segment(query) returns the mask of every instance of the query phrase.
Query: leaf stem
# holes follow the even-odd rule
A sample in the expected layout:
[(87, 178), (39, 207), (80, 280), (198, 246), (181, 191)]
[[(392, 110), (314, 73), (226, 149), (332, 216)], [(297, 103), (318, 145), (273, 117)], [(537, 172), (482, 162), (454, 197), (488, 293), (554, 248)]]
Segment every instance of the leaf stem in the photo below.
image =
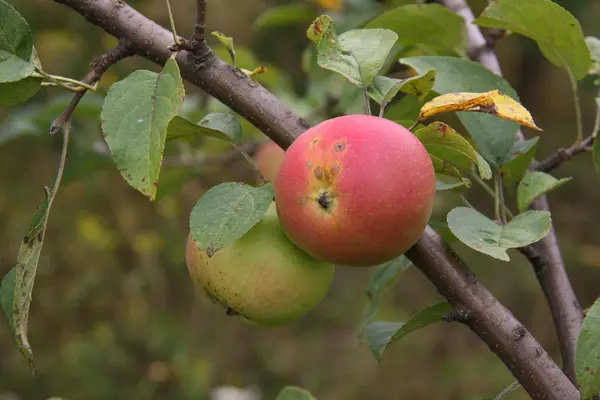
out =
[(501, 204), (500, 200), (499, 187), (498, 180), (494, 178), (494, 214), (496, 221), (498, 221), (502, 222), (500, 212)]
[(178, 46), (182, 45), (177, 35), (176, 30), (174, 19), (171, 8), (170, 2), (169, 0), (165, 0), (166, 2), (171, 29), (173, 36), (174, 43)]
[(460, 196), (460, 197), (463, 203), (468, 207), (474, 209), (476, 209), (466, 198), (462, 193)]
[(516, 380), (513, 382), (499, 393), (495, 398), (494, 400), (501, 400), (505, 398), (508, 395), (517, 389), (521, 387), (521, 385), (518, 380)]
[(567, 71), (571, 84), (572, 89), (576, 118), (576, 139), (574, 145), (578, 145), (583, 139), (582, 111), (581, 110), (580, 99), (578, 93), (578, 86), (577, 81), (574, 76), (572, 72), (567, 67)]
[(262, 181), (266, 182), (268, 181), (264, 176), (260, 170), (260, 169), (256, 163), (252, 158), (239, 144), (235, 142), (231, 142), (232, 146), (239, 152), (259, 175), (262, 180)]
[(385, 117), (384, 116), (385, 109), (388, 103), (384, 101), (383, 100), (380, 106), (379, 117), (381, 118)]
[(507, 222), (506, 207), (505, 205), (504, 190), (502, 178), (502, 174), (499, 170), (496, 175), (496, 177), (497, 183), (496, 183), (498, 190), (498, 192), (497, 190), (500, 207), (500, 221), (504, 224), (508, 223)]
[[(472, 174), (472, 178), (485, 190), (487, 194), (494, 198), (496, 197), (496, 194), (494, 190), (485, 182), (476, 174)], [(512, 219), (514, 215), (506, 205), (504, 205), (505, 210), (504, 210), (507, 216)]]
[[(42, 70), (36, 68), (36, 72), (31, 75), (33, 77), (45, 78), (51, 81), (55, 86), (59, 86), (73, 92), (77, 92), (85, 90), (95, 91), (97, 87), (97, 84), (92, 85), (73, 79), (67, 77), (52, 75), (47, 73)], [(53, 86), (47, 84), (43, 86)]]

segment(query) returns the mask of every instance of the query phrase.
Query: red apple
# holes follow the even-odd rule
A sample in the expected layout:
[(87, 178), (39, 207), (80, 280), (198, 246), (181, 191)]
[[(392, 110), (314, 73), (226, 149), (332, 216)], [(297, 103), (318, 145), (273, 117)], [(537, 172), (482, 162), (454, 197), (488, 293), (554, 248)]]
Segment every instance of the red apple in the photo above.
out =
[(315, 258), (337, 264), (353, 266), (369, 266), (383, 263), (401, 255), (415, 243), (426, 227), (433, 209), (436, 179), (431, 159), (421, 142), (406, 128), (390, 120), (366, 115), (347, 115), (325, 121), (304, 132), (287, 150), (278, 171), (274, 185), (277, 210), (281, 225), (292, 242)]
[[(261, 145), (256, 153), (255, 158), (257, 164), (262, 174), (268, 181), (273, 182), (276, 176), (277, 171), (280, 164), (283, 159), (285, 151), (274, 142), (270, 141)], [(265, 183), (259, 176), (257, 179), (259, 183)]]

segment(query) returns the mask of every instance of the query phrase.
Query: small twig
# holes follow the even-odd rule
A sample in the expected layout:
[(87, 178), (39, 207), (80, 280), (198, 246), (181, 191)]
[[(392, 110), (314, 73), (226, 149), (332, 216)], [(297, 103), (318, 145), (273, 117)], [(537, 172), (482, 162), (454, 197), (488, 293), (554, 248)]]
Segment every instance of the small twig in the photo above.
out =
[(36, 72), (31, 76), (37, 77), (41, 77), (45, 78), (49, 80), (56, 86), (58, 86), (70, 91), (75, 92), (79, 92), (87, 90), (95, 91), (96, 89), (94, 85), (89, 85), (85, 82), (81, 82), (67, 77), (57, 76), (49, 74), (38, 68), (36, 68)]
[(534, 164), (533, 170), (539, 171), (547, 173), (556, 168), (576, 155), (588, 151), (593, 144), (597, 135), (600, 130), (600, 108), (598, 106), (594, 125), (591, 135), (579, 143), (572, 145), (569, 149), (561, 148), (555, 153), (544, 160)]
[(205, 28), (206, 4), (207, 0), (197, 0), (196, 13), (196, 20), (194, 32), (192, 36), (192, 40), (202, 44), (206, 41), (205, 32)]
[[(89, 85), (93, 85), (97, 83), (108, 68), (122, 59), (134, 54), (134, 48), (132, 44), (124, 39), (120, 39), (118, 45), (114, 48), (109, 50), (105, 53), (94, 60), (91, 64), (92, 71), (81, 81)], [(50, 134), (54, 134), (60, 127), (64, 125), (67, 120), (70, 120), (72, 114), (86, 92), (87, 89), (76, 93), (71, 102), (59, 117), (54, 120), (50, 127)]]

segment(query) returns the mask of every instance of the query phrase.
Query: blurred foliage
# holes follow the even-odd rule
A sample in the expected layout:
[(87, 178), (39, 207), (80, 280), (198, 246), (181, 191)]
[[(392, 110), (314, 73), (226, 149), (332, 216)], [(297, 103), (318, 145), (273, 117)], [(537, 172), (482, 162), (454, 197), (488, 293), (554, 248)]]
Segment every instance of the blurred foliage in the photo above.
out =
[[(103, 96), (111, 85), (138, 67), (157, 71), (157, 66), (136, 56), (112, 67), (102, 79), (98, 96), (87, 94), (76, 112), (65, 179), (51, 215), (34, 291), (29, 330), (37, 361), (36, 375), (32, 377), (12, 340), (8, 325), (0, 322), (0, 400), (63, 398), (71, 400), (140, 399), (208, 399), (212, 388), (223, 385), (258, 388), (264, 399), (273, 399), (284, 385), (306, 386), (317, 398), (331, 400), (374, 399), (467, 399), (495, 395), (513, 381), (510, 372), (478, 338), (459, 324), (435, 324), (390, 346), (380, 367), (356, 334), (367, 301), (366, 290), (373, 270), (338, 268), (333, 286), (323, 303), (302, 320), (288, 326), (271, 329), (256, 329), (231, 318), (194, 289), (184, 264), (189, 212), (201, 194), (216, 184), (230, 180), (253, 182), (253, 172), (238, 158), (219, 164), (196, 165), (184, 162), (200, 154), (210, 157), (227, 154), (228, 145), (207, 139), (188, 145), (168, 144), (166, 155), (185, 165), (163, 169), (156, 202), (150, 202), (126, 184), (101, 145), (98, 115)], [(256, 78), (313, 123), (341, 113), (362, 112), (362, 94), (333, 73), (316, 68), (305, 33), (307, 26), (304, 20), (288, 25), (255, 26), (255, 20), (267, 10), (301, 2), (268, 0), (255, 1), (223, 0), (209, 2), (208, 31), (219, 31), (234, 38), (238, 66), (251, 70), (263, 64), (269, 70)], [(15, 263), (18, 246), (45, 186), (54, 180), (62, 138), (47, 135), (49, 125), (71, 98), (45, 87), (26, 105), (0, 111), (0, 275), (6, 273)], [(556, 178), (574, 176), (569, 189), (552, 192), (553, 217), (572, 281), (583, 307), (588, 307), (597, 296), (600, 267), (599, 186), (589, 155), (582, 155), (557, 169)], [(558, 147), (570, 145), (574, 137), (573, 109), (566, 74), (546, 61), (532, 41), (511, 34), (497, 45), (503, 72), (543, 131), (538, 144), (538, 157), (546, 157)], [(115, 44), (115, 40), (66, 7), (47, 0), (11, 0), (32, 27), (40, 59), (48, 72), (77, 78), (85, 75), (92, 58)], [(558, 360), (559, 354), (549, 312), (532, 270), (516, 251), (510, 264), (492, 261), (457, 243), (456, 247), (479, 276)], [(378, 316), (385, 319), (401, 320), (442, 299), (418, 271), (411, 267), (387, 293)], [(317, 15), (327, 6), (339, 32), (361, 25), (388, 4), (404, 4), (410, 1), (347, 0), (343, 1), (305, 1), (302, 15)], [(587, 35), (600, 35), (600, 3), (596, 1), (557, 0), (579, 19)], [(207, 112), (228, 109), (188, 84), (188, 97), (181, 113), (196, 122)], [(194, 0), (172, 2), (179, 35), (191, 34)], [(167, 27), (164, 1), (132, 0), (127, 3)], [(581, 87), (586, 132), (592, 127), (595, 102), (592, 80), (584, 80)], [(460, 203), (455, 193), (438, 194), (435, 218), (440, 221), (450, 208)], [(251, 142), (264, 136), (242, 118), (245, 138)], [(481, 190), (473, 188), (475, 205), (492, 208)], [(220, 56), (228, 60), (226, 51), (212, 35), (208, 38)], [(404, 56), (424, 54), (419, 46), (403, 50)], [(483, 9), (485, 0), (470, 2), (477, 14)], [(508, 399), (528, 398), (521, 389)], [(307, 85), (307, 73), (315, 84)]]

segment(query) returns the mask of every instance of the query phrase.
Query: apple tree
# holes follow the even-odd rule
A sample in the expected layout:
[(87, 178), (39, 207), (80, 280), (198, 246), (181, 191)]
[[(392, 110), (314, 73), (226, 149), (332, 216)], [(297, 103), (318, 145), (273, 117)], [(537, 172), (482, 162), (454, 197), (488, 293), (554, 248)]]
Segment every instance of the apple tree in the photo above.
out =
[[(198, 138), (228, 146), (256, 171), (257, 183), (221, 182), (201, 196), (190, 214), (187, 259), (191, 280), (240, 321), (261, 325), (283, 324), (307, 314), (326, 295), (335, 268), (373, 267), (366, 310), (359, 334), (378, 361), (389, 346), (414, 331), (439, 322), (461, 323), (480, 337), (517, 379), (499, 398), (521, 385), (533, 399), (589, 399), (600, 394), (600, 302), (583, 312), (572, 287), (557, 242), (546, 193), (568, 187), (571, 178), (556, 179), (551, 171), (578, 154), (593, 153), (590, 164), (600, 175), (600, 149), (595, 139), (600, 127), (600, 100), (593, 130), (585, 133), (577, 84), (586, 77), (600, 75), (600, 40), (585, 34), (577, 18), (551, 0), (496, 0), (475, 16), (464, 0), (416, 1), (319, 1), (309, 6), (300, 1), (269, 10), (256, 21), (256, 28), (286, 24), (304, 24), (306, 43), (302, 69), (311, 83), (306, 95), (293, 95), (263, 65), (241, 66), (234, 39), (221, 32), (206, 32), (210, 11), (207, 0), (197, 0), (193, 34), (187, 38), (177, 35), (176, 25), (193, 21), (173, 21), (168, 0), (164, 3), (172, 24), (163, 28), (121, 0), (54, 0), (70, 12), (77, 13), (119, 40), (117, 46), (94, 59), (85, 78), (56, 76), (46, 71), (33, 46), (33, 31), (9, 0), (0, 0), (0, 105), (11, 107), (28, 101), (44, 86), (73, 96), (48, 128), (49, 135), (63, 135), (62, 151), (54, 184), (39, 191), (44, 194), (23, 236), (15, 266), (1, 279), (0, 302), (17, 345), (34, 372), (34, 352), (27, 334), (28, 313), (35, 294), (35, 276), (53, 206), (67, 162), (72, 118), (88, 92), (96, 92), (103, 73), (127, 57), (143, 57), (161, 66), (159, 73), (139, 68), (111, 86), (105, 95), (99, 120), (104, 146), (124, 181), (151, 201), (157, 199), (166, 146), (181, 144), (193, 148)], [(493, 44), (507, 34), (521, 35), (535, 42), (549, 63), (564, 70), (573, 91), (576, 118), (572, 145), (538, 161), (536, 147), (544, 133), (501, 71)], [(514, 315), (481, 282), (450, 246), (457, 241), (491, 258), (510, 263), (513, 249), (527, 257), (545, 294), (560, 345), (562, 359), (557, 363)], [(424, 309), (406, 321), (379, 321), (376, 314), (383, 295), (405, 269), (417, 267), (446, 300)], [(224, 106), (195, 116), (186, 110), (184, 80), (199, 88)], [(433, 197), (449, 193), (458, 196), (464, 204), (449, 211), (443, 221), (430, 220)], [(251, 157), (256, 148), (244, 140), (244, 129), (251, 125), (262, 132), (272, 155)], [(493, 215), (472, 205), (468, 197), (472, 185), (480, 186), (489, 194)], [(314, 399), (307, 390), (290, 386), (282, 389), (278, 399)], [(516, 193), (513, 206), (506, 192)], [(254, 290), (259, 281), (266, 290)]]

